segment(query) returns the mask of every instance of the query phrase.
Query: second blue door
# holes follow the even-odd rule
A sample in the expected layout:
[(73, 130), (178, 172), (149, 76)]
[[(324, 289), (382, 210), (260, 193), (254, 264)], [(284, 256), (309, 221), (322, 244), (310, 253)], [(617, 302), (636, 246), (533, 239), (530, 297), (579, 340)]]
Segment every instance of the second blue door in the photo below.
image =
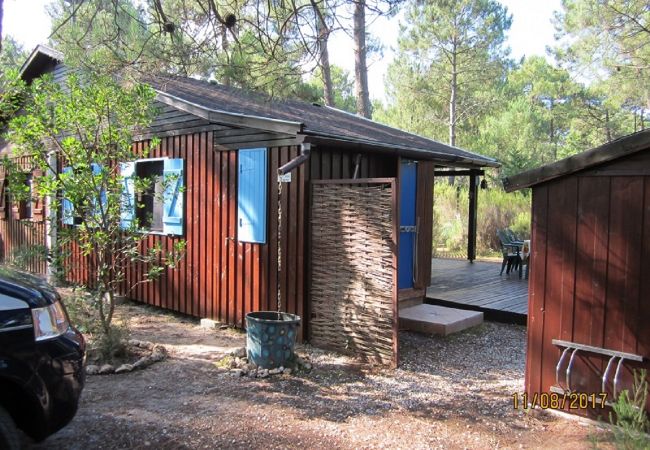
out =
[(398, 289), (405, 289), (412, 288), (414, 283), (414, 265), (415, 249), (417, 236), (416, 215), (417, 173), (417, 164), (413, 161), (404, 161), (401, 163), (400, 180), (400, 227), (398, 265)]

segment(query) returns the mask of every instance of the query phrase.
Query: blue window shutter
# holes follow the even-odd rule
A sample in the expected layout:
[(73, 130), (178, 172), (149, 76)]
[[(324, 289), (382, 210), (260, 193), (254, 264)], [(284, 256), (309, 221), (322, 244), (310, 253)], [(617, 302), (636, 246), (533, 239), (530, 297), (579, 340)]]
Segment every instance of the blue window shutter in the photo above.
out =
[(130, 228), (132, 225), (135, 213), (135, 189), (134, 185), (135, 167), (135, 162), (120, 163), (120, 171), (122, 178), (123, 187), (122, 188), (121, 223), (121, 228)]
[[(72, 202), (66, 198), (66, 193), (64, 190), (63, 194), (62, 207), (62, 223), (66, 225), (74, 225), (74, 210)], [(64, 167), (61, 172), (65, 174), (70, 174), (72, 171), (72, 167)]]
[(238, 172), (238, 240), (243, 242), (266, 243), (267, 216), (267, 150), (263, 148), (239, 150)]
[(163, 233), (170, 235), (183, 235), (184, 212), (183, 195), (183, 188), (184, 184), (183, 175), (183, 159), (164, 159), (163, 182), (165, 187), (163, 209)]

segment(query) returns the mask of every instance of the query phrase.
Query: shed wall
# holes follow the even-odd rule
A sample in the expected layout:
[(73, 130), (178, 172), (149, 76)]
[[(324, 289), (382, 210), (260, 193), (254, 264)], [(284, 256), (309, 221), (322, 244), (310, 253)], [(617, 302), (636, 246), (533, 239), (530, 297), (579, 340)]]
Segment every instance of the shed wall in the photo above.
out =
[[(556, 382), (556, 365), (560, 356), (560, 349), (552, 344), (552, 338), (641, 355), (646, 358), (643, 364), (626, 363), (622, 379), (623, 386), (631, 386), (633, 368), (644, 367), (650, 370), (650, 331), (647, 324), (650, 319), (650, 189), (650, 152), (534, 187), (532, 210), (532, 249), (529, 294), (528, 343), (526, 378), (526, 390), (529, 394), (548, 391)], [(572, 384), (578, 392), (597, 393), (601, 391), (600, 382), (607, 360), (604, 356), (582, 355), (576, 364), (572, 374)], [(596, 416), (603, 411), (572, 410), (574, 413)]]

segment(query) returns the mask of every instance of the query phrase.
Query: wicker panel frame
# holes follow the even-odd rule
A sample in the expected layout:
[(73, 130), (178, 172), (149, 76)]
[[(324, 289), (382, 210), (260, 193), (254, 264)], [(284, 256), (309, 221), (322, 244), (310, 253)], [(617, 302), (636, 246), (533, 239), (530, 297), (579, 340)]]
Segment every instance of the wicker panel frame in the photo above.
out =
[(312, 181), (312, 204), (310, 226), (311, 231), (310, 340), (313, 345), (355, 355), (373, 363), (397, 366), (397, 256), (397, 211), (395, 181), (391, 179), (368, 179), (364, 180), (339, 180), (335, 183)]

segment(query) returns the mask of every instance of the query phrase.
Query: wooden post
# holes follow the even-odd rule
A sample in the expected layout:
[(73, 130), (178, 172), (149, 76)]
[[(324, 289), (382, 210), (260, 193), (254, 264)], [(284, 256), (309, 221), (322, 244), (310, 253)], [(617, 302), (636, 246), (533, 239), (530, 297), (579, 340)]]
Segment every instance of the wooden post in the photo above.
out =
[(473, 262), (476, 258), (476, 247), (477, 225), (477, 216), (478, 184), (478, 177), (476, 172), (472, 170), (469, 177), (469, 208), (468, 231), (468, 236), (467, 257), (470, 262)]

